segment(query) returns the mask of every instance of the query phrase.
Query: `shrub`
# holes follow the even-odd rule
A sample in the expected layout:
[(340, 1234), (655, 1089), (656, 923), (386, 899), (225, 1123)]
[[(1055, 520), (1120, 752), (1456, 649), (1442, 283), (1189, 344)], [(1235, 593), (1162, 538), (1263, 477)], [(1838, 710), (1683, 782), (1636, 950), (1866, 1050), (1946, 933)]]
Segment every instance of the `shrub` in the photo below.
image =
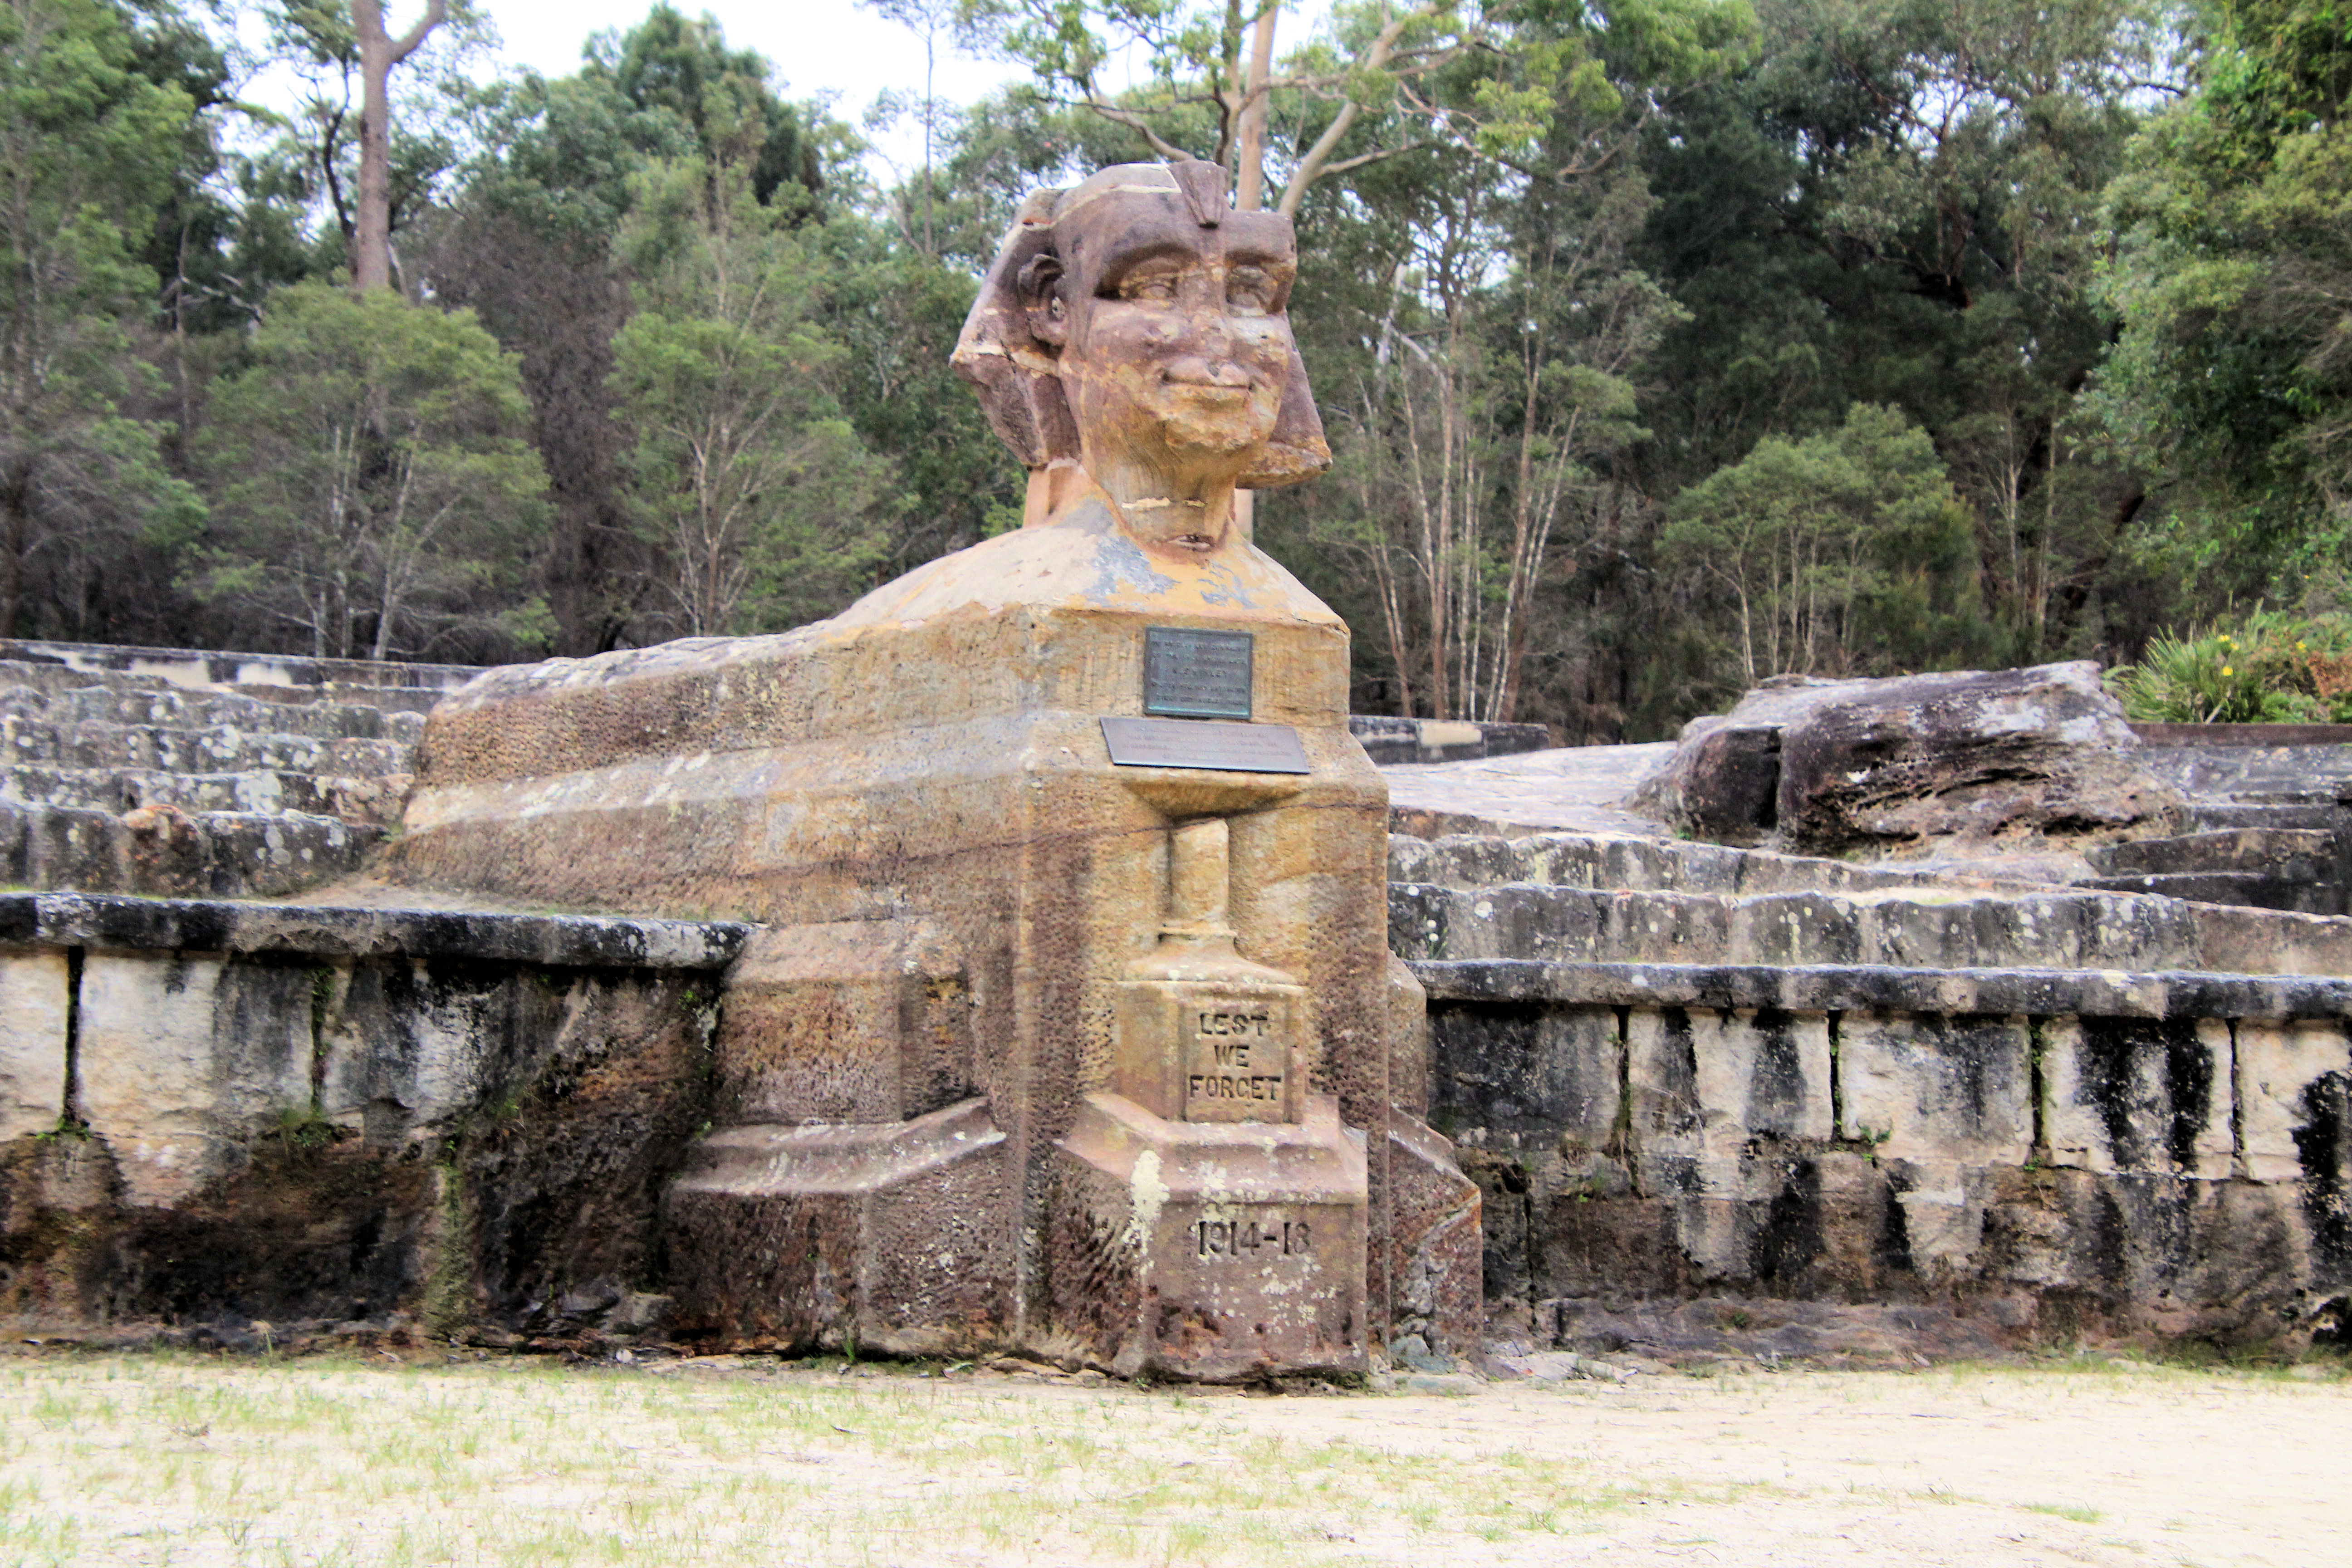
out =
[(2305, 619), (2257, 607), (2234, 624), (2215, 623), (2183, 637), (2162, 633), (2150, 641), (2140, 662), (2110, 671), (2107, 681), (2135, 721), (2183, 723), (2352, 722), (2352, 616), (2331, 615)]

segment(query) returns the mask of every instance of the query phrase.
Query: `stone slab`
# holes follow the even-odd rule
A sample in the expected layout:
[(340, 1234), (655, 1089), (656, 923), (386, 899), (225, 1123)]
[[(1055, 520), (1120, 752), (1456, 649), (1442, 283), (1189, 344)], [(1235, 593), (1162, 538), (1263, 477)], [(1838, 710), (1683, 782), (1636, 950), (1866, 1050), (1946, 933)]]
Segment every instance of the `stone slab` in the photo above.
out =
[(751, 928), (740, 922), (528, 914), (466, 910), (157, 899), (69, 893), (0, 893), (0, 943), (132, 952), (281, 952), (331, 958), (397, 953), (415, 957), (445, 956), (572, 966), (708, 970), (731, 963)]
[(2232, 1159), (2230, 1026), (2219, 1018), (2178, 1016), (2167, 1018), (2083, 1016), (2047, 1019), (2042, 1026), (2045, 1089), (2044, 1132), (2053, 1163), (2102, 1173), (2195, 1175), (2217, 1180), (2231, 1174)]
[(1409, 959), (1432, 1000), (1547, 1002), (1643, 1006), (1779, 1007), (1795, 1011), (1903, 1011), (2053, 1016), (2076, 1014), (2138, 1019), (2352, 1017), (2352, 977), (2062, 969), (1922, 969), (1874, 965), (1771, 966), (1768, 965)]
[(78, 1067), (78, 1104), (94, 1136), (102, 1139), (117, 1161), (127, 1203), (133, 1206), (170, 1206), (242, 1163), (247, 1140), (262, 1133), (278, 1112), (306, 1112), (310, 1106), (312, 973), (302, 964), (236, 964), (215, 957), (91, 952), (82, 978)]
[(1873, 1144), (1887, 1158), (1950, 1165), (2022, 1164), (2030, 1154), (2033, 1131), (2030, 1031), (2025, 1019), (1980, 1015), (1846, 1014), (1839, 1026), (1840, 1137)]
[(2309, 1096), (2330, 1075), (2352, 1074), (2352, 1047), (2342, 1021), (2331, 1020), (2270, 1021), (2242, 1019), (2235, 1027), (2235, 1084), (2239, 1108), (2242, 1173), (2254, 1182), (2292, 1183), (2308, 1176), (2302, 1138), (2318, 1118)]
[(68, 993), (68, 963), (63, 951), (0, 951), (0, 1142), (48, 1131), (56, 1128), (66, 1107)]
[(1620, 1027), (1614, 1008), (1489, 1009), (1475, 1006), (1438, 1009), (1430, 1020), (1439, 1069), (1431, 1094), (1433, 1115), (1454, 1137), (1488, 1148), (1550, 1149), (1565, 1142), (1593, 1149), (1607, 1144), (1617, 1127), (1621, 1109)]

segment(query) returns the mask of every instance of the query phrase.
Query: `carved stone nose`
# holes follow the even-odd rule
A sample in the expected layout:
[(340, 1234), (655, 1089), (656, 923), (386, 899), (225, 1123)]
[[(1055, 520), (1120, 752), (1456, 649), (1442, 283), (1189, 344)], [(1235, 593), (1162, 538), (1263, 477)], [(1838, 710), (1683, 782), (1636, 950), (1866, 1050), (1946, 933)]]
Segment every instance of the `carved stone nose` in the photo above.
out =
[(1170, 360), (1162, 370), (1163, 380), (1181, 384), (1246, 389), (1253, 384), (1247, 370), (1228, 357), (1190, 354)]

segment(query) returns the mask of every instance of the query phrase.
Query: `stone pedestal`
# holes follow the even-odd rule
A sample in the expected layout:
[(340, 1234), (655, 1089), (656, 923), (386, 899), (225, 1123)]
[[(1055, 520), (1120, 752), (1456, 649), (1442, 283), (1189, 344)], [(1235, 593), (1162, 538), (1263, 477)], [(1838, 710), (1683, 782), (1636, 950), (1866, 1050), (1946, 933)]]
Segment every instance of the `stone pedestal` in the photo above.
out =
[(1362, 1135), (1343, 1129), (1335, 1098), (1305, 1089), (1307, 992), (1286, 973), (1240, 957), (1228, 920), (1230, 828), (1223, 817), (1183, 824), (1170, 836), (1168, 913), (1152, 951), (1132, 963), (1118, 987), (1114, 1090), (1087, 1094), (1055, 1152), (1051, 1307), (1070, 1352), (1129, 1375), (1148, 1370), (1214, 1379), (1298, 1370), (1359, 1371), (1365, 1363), (1368, 1171)]
[[(727, 915), (764, 922), (721, 994), (707, 1140), (670, 1197), (668, 1250), (680, 1328), (719, 1342), (969, 1352), (1000, 1344), (1202, 1376), (1350, 1364), (1403, 1331), (1467, 1350), (1478, 1331), (1476, 1193), (1414, 1111), (1423, 1097), (1421, 998), (1386, 952), (1385, 784), (1345, 729), (1346, 629), (1271, 559), (1238, 540), (1197, 564), (1142, 556), (1084, 506), (1063, 522), (1026, 529), (924, 568), (835, 620), (774, 637), (715, 640), (488, 673), (434, 713), (393, 875), (415, 882), (600, 910)], [(1116, 763), (1100, 721), (1144, 714), (1144, 639), (1155, 625), (1250, 635), (1252, 727), (1288, 731), (1306, 773)]]

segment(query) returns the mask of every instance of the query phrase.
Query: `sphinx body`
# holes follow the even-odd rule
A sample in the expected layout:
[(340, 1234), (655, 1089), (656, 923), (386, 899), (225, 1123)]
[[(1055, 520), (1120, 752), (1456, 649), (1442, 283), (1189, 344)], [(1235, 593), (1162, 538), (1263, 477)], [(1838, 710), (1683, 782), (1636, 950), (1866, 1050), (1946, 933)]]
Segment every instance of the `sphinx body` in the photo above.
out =
[(709, 1136), (691, 1151), (666, 1205), (670, 1279), (681, 1331), (734, 1345), (864, 1345), (912, 1353), (1014, 1344), (1114, 1369), (1214, 1377), (1363, 1366), (1370, 1348), (1403, 1331), (1465, 1345), (1478, 1328), (1477, 1194), (1420, 1118), (1426, 1068), (1419, 989), (1386, 949), (1385, 786), (1346, 730), (1347, 627), (1234, 523), (1234, 489), (1307, 478), (1327, 459), (1283, 310), (1293, 260), (1286, 220), (1224, 210), (1221, 173), (1183, 164), (1120, 166), (1033, 201), (1007, 239), (957, 353), (1033, 480), (1026, 525), (886, 584), (833, 619), (772, 637), (705, 640), (490, 672), (433, 714), (394, 873), (408, 882), (584, 909), (739, 917), (764, 924), (719, 1001)]

